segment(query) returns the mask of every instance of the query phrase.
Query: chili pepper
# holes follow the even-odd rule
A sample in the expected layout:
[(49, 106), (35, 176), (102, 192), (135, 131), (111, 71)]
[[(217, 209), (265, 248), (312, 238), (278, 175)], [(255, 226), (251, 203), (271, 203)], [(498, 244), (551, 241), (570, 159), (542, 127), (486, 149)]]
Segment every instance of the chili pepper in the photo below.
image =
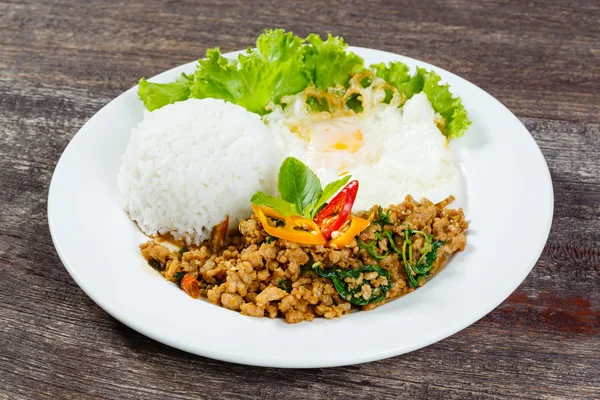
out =
[[(267, 233), (272, 236), (302, 244), (317, 245), (324, 245), (326, 241), (316, 223), (309, 219), (298, 216), (285, 217), (273, 209), (269, 207), (258, 206), (253, 204), (252, 207), (256, 215)], [(268, 217), (277, 221), (282, 221), (283, 226), (270, 226)]]
[(333, 232), (339, 229), (347, 219), (352, 209), (357, 193), (359, 185), (358, 180), (353, 180), (346, 185), (315, 217), (314, 220), (321, 229), (321, 233), (326, 239), (330, 239)]
[[(340, 296), (352, 304), (362, 306), (367, 304), (380, 302), (386, 297), (388, 292), (392, 288), (392, 284), (389, 271), (382, 267), (375, 265), (368, 265), (358, 268), (336, 268), (328, 270), (324, 270), (320, 268), (321, 263), (317, 262), (312, 267), (315, 272), (321, 277), (331, 279)], [(361, 283), (352, 288), (347, 281), (358, 280), (364, 274), (370, 272), (377, 272), (377, 278), (382, 276), (386, 278), (387, 282), (376, 287), (372, 286), (369, 281), (363, 279)], [(367, 300), (361, 295), (364, 285), (371, 285), (371, 295)]]
[(199, 298), (200, 297), (200, 293), (197, 280), (187, 275), (186, 274), (181, 280), (180, 286), (188, 295), (195, 299)]
[(360, 218), (353, 216), (349, 216), (349, 225), (346, 227), (342, 227), (343, 231), (340, 232), (340, 236), (334, 238), (329, 241), (328, 245), (331, 247), (338, 248), (338, 249), (342, 248), (352, 241), (352, 239), (369, 226), (369, 221), (365, 219)]

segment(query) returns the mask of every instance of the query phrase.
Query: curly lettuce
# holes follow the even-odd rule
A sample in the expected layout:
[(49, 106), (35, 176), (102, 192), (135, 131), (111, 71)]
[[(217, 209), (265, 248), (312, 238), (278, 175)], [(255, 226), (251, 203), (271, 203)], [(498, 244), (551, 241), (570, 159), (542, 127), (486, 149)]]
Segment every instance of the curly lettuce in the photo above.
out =
[(445, 120), (444, 135), (450, 138), (454, 138), (462, 136), (471, 124), (471, 122), (460, 98), (453, 96), (449, 89), (449, 84), (440, 85), (441, 77), (433, 71), (428, 71), (423, 68), (417, 68), (415, 73), (411, 76), (408, 66), (401, 62), (390, 62), (387, 66), (384, 64), (379, 64), (371, 65), (371, 69), (375, 72), (376, 76), (381, 78), (391, 85), (398, 89), (399, 93), (405, 95), (407, 99), (418, 93), (424, 92), (433, 106), (434, 110), (442, 116)]
[(354, 53), (347, 51), (347, 45), (341, 37), (333, 37), (330, 33), (325, 41), (321, 39), (319, 35), (315, 34), (311, 34), (306, 39), (310, 46), (306, 46), (306, 50), (305, 63), (312, 76), (312, 82), (316, 87), (324, 90), (339, 85), (347, 87), (350, 79), (353, 74), (364, 70), (364, 60)]
[[(217, 98), (240, 105), (253, 112), (263, 116), (270, 111), (270, 104), (280, 105), (282, 97), (297, 94), (310, 87), (325, 91), (331, 88), (348, 88), (350, 80), (357, 74), (365, 71), (364, 59), (347, 50), (347, 45), (341, 37), (333, 37), (330, 33), (324, 41), (319, 35), (313, 34), (304, 39), (282, 29), (267, 30), (258, 37), (255, 48), (250, 48), (236, 59), (224, 58), (219, 48), (207, 50), (205, 58), (199, 60), (195, 73), (188, 75), (184, 74), (174, 82), (165, 84), (151, 83), (142, 78), (139, 83), (138, 95), (148, 110), (152, 111), (172, 103), (190, 98)], [(424, 92), (434, 108), (444, 119), (443, 133), (450, 138), (462, 136), (471, 123), (460, 98), (452, 95), (447, 84), (440, 85), (440, 76), (434, 72), (419, 68), (411, 75), (408, 66), (400, 62), (392, 62), (388, 64), (375, 64), (370, 66), (370, 70), (395, 88), (408, 99), (418, 93)], [(309, 97), (316, 104), (309, 104), (314, 110), (328, 111), (324, 105)], [(360, 113), (361, 107), (351, 108)]]
[(371, 65), (371, 69), (374, 71), (376, 76), (383, 79), (388, 83), (398, 89), (399, 93), (405, 95), (408, 100), (414, 95), (422, 91), (424, 84), (423, 76), (419, 74), (410, 75), (408, 66), (400, 62), (391, 62), (386, 66), (384, 63)]
[(441, 76), (432, 71), (427, 71), (418, 67), (417, 73), (423, 75), (424, 79), (423, 91), (427, 96), (435, 111), (444, 117), (445, 122), (444, 134), (450, 138), (456, 138), (464, 135), (471, 123), (466, 110), (463, 105), (461, 99), (452, 95), (448, 84), (440, 85)]
[(189, 99), (191, 92), (190, 88), (193, 81), (193, 76), (183, 75), (175, 81), (171, 83), (164, 84), (148, 82), (143, 77), (139, 82), (138, 95), (148, 110), (153, 111), (169, 104), (179, 101)]
[(191, 96), (197, 98), (218, 98), (240, 105), (253, 112), (263, 115), (267, 112), (266, 107), (271, 101), (278, 104), (282, 96), (295, 94), (303, 90), (310, 83), (310, 76), (303, 62), (305, 50), (303, 44), (303, 40), (289, 32), (279, 30), (268, 30), (257, 39), (256, 49), (248, 49), (246, 54), (240, 54), (237, 60), (224, 58), (218, 48), (207, 51), (206, 58), (199, 61), (194, 77), (194, 82), (191, 88)]

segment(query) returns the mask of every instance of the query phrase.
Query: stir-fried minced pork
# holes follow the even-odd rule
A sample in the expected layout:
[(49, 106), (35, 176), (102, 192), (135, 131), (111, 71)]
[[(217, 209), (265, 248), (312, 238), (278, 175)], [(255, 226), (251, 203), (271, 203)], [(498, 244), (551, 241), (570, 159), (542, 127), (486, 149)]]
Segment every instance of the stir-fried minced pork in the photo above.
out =
[[(190, 281), (197, 282), (201, 295), (212, 303), (255, 317), (283, 317), (290, 323), (312, 320), (316, 317), (336, 318), (358, 307), (369, 310), (415, 290), (441, 269), (450, 255), (465, 248), (466, 240), (464, 231), (469, 227), (462, 210), (445, 208), (452, 201), (453, 196), (437, 204), (425, 199), (419, 203), (408, 195), (404, 202), (386, 209), (376, 206), (357, 215), (370, 220), (371, 224), (345, 247), (337, 249), (320, 245), (303, 245), (269, 236), (254, 215), (240, 222), (238, 230), (231, 232), (224, 246), (213, 253), (209, 240), (198, 247), (183, 248), (181, 252), (172, 251), (153, 239), (140, 246), (143, 257), (167, 279), (181, 285), (188, 292)], [(185, 276), (186, 285), (180, 284)]]

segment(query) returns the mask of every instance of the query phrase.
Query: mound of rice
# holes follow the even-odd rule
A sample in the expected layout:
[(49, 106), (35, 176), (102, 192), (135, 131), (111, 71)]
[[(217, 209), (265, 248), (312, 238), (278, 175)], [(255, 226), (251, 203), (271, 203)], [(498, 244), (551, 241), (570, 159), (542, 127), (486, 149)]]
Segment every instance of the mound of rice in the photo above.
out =
[(247, 218), (251, 213), (250, 198), (258, 189), (272, 194), (276, 186), (277, 174), (280, 162), (277, 148), (270, 132), (258, 115), (247, 111), (243, 107), (215, 99), (191, 99), (166, 106), (153, 112), (145, 112), (144, 118), (133, 131), (123, 158), (118, 178), (118, 187), (123, 207), (146, 235), (171, 234), (176, 238), (196, 244), (209, 237), (211, 228), (220, 222), (227, 214), (230, 218), (230, 227), (238, 224), (240, 218)]

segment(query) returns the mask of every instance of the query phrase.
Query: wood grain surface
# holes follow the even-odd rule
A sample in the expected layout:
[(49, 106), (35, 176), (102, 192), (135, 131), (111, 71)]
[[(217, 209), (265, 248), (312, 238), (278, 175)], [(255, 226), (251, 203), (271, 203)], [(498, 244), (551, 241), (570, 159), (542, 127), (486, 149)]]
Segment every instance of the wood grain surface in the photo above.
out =
[[(307, 2), (77, 1), (0, 2), (0, 399), (142, 399), (245, 398), (302, 399), (306, 398), (575, 399), (600, 399), (600, 16), (600, 3), (596, 0), (578, 1), (402, 1)], [(208, 48), (220, 45), (223, 52), (248, 47), (264, 28), (282, 27), (304, 36), (311, 32), (341, 34), (353, 45), (381, 49), (420, 59), (461, 75), (498, 98), (526, 124), (546, 157), (554, 184), (556, 207), (551, 235), (540, 259), (523, 284), (505, 302), (481, 320), (457, 334), (424, 349), (382, 361), (333, 369), (285, 370), (234, 365), (187, 354), (152, 341), (116, 321), (91, 301), (71, 279), (57, 256), (48, 231), (46, 206), (49, 182), (58, 157), (79, 128), (105, 104), (139, 80), (197, 58)], [(536, 229), (524, 222), (514, 240), (527, 240), (527, 231)]]

